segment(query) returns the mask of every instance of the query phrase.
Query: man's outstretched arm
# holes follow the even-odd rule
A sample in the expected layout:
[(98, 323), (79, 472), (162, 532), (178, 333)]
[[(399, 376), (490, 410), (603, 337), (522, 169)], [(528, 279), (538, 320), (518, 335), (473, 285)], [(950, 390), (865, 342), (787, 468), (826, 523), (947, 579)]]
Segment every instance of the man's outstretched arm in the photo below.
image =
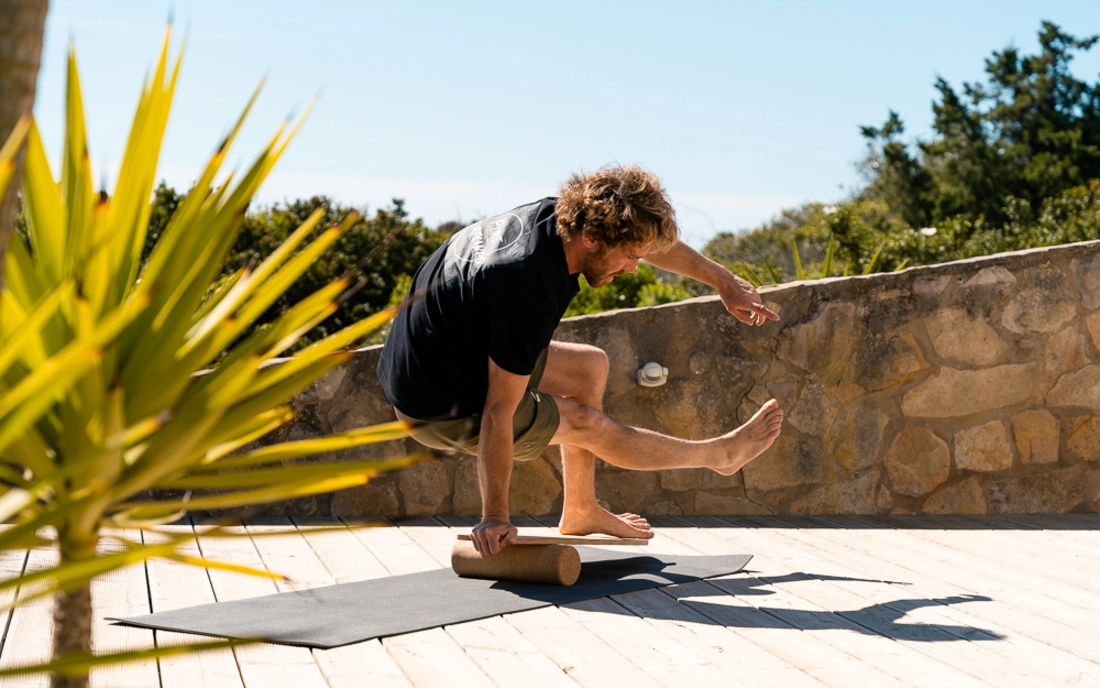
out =
[(762, 325), (766, 319), (779, 320), (779, 316), (765, 306), (756, 289), (745, 280), (735, 275), (722, 265), (707, 258), (683, 242), (679, 241), (663, 253), (651, 252), (645, 255), (644, 260), (661, 269), (694, 279), (716, 289), (728, 311), (741, 322), (752, 325)]
[(510, 523), (508, 500), (511, 470), (514, 457), (513, 418), (528, 384), (529, 376), (516, 375), (501, 368), (489, 358), (488, 392), (482, 417), (478, 451), (478, 475), (482, 504), (482, 521), (473, 529), (472, 538), (475, 549), (482, 554), (494, 554), (515, 541), (517, 530)]

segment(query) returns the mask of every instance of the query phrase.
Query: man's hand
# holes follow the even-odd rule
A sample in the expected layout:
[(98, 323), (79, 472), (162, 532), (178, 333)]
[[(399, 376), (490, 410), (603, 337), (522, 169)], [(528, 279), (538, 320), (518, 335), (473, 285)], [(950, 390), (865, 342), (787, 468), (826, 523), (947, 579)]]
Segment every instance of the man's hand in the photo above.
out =
[(511, 525), (507, 518), (495, 517), (483, 517), (482, 521), (472, 530), (471, 537), (475, 549), (484, 556), (498, 553), (503, 548), (514, 544), (518, 533), (517, 528)]
[(682, 241), (678, 241), (664, 252), (646, 254), (645, 260), (659, 268), (694, 279), (717, 290), (727, 310), (741, 322), (750, 325), (762, 325), (767, 320), (779, 320), (779, 316), (764, 305), (756, 289), (745, 280), (735, 275), (722, 265), (705, 257)]
[(750, 325), (762, 325), (767, 320), (780, 320), (779, 315), (765, 306), (756, 289), (749, 282), (729, 272), (729, 276), (718, 289), (719, 295), (728, 311), (741, 322)]

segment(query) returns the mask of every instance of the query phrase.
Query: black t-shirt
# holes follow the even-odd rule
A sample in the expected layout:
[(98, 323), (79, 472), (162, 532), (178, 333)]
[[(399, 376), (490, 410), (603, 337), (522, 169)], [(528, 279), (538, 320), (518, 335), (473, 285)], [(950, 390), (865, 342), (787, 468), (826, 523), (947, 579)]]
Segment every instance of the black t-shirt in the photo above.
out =
[(425, 420), (462, 417), (483, 411), (488, 387), (488, 358), (510, 373), (529, 376), (542, 350), (547, 347), (566, 308), (579, 289), (577, 275), (570, 275), (554, 212), (555, 198), (548, 198), (472, 225), (456, 233), (417, 270), (410, 291), (414, 298), (396, 317), (379, 360), (378, 374), (389, 401), (406, 415)]

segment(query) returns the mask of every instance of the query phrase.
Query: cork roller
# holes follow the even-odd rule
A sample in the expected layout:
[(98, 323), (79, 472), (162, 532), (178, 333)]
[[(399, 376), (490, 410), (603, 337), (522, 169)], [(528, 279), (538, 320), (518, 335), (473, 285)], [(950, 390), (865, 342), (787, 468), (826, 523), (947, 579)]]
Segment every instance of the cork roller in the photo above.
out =
[(471, 541), (458, 539), (453, 546), (451, 556), (451, 565), (456, 574), (463, 577), (504, 580), (567, 586), (574, 584), (580, 573), (581, 565), (579, 553), (572, 547), (560, 544), (512, 546), (504, 549), (495, 555), (483, 556), (476, 551)]

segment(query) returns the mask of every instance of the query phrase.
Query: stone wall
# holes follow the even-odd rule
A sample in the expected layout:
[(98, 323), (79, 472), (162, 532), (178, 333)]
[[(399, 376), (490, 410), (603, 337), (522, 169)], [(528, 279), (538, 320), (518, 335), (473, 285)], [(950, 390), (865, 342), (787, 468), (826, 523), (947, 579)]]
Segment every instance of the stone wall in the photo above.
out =
[[(715, 297), (564, 320), (555, 338), (598, 345), (609, 353), (612, 367), (604, 407), (616, 420), (696, 440), (725, 433), (748, 418), (761, 403), (774, 396), (786, 411), (784, 431), (773, 447), (735, 476), (723, 477), (704, 469), (631, 473), (600, 462), (596, 492), (608, 509), (652, 514), (997, 513), (1100, 511), (1100, 241), (909, 269), (898, 273), (787, 284), (762, 290), (764, 298), (783, 319), (759, 328), (746, 328), (728, 315)], [(279, 505), (275, 513), (345, 516), (479, 514), (475, 458), (439, 455), (396, 474), (382, 476), (363, 487)], [(378, 348), (367, 348), (294, 401), (299, 418), (279, 436), (301, 438), (393, 419), (375, 378)], [(552, 447), (540, 459), (515, 465), (512, 487), (512, 514), (542, 515), (561, 511), (560, 454)], [(319, 460), (391, 456), (420, 449), (408, 440), (363, 448)], [(669, 367), (669, 383), (653, 389), (637, 386), (634, 371), (650, 360)]]

